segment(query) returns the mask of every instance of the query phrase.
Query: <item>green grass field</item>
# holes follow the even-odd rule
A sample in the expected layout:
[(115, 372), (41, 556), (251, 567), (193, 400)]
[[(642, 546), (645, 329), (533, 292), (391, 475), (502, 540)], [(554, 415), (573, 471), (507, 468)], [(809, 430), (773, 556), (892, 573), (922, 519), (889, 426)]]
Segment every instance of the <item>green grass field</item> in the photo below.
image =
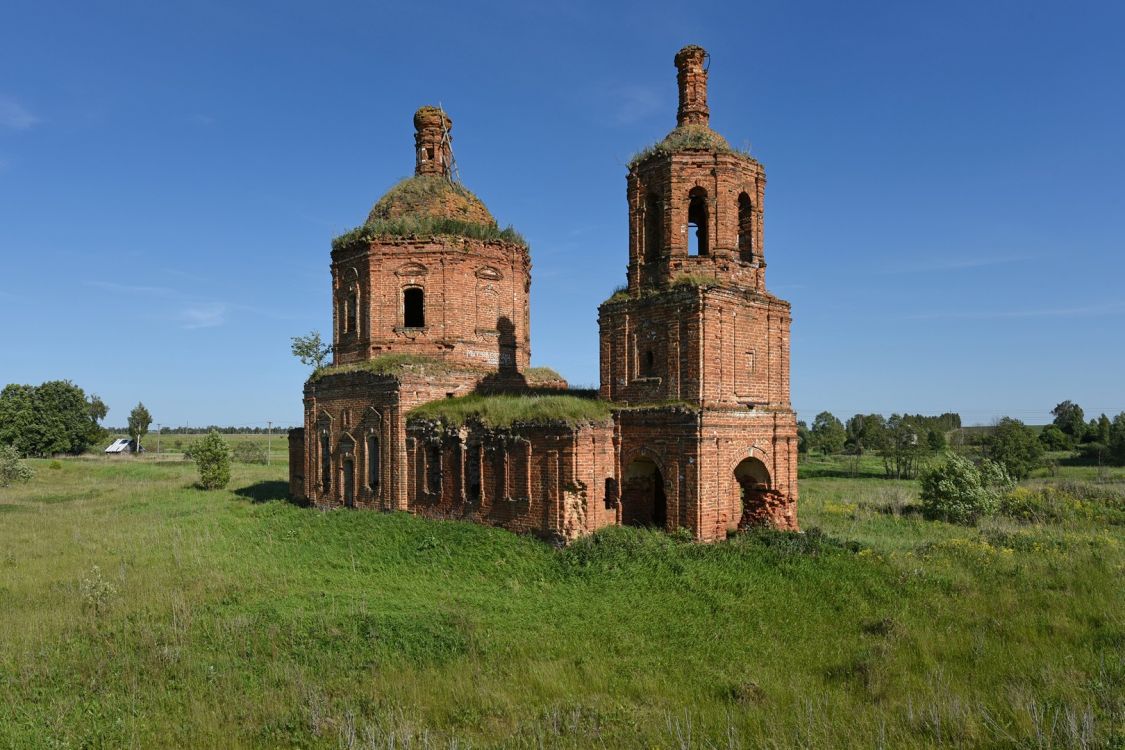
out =
[(492, 528), (370, 512), (318, 512), (284, 502), (286, 465), (236, 465), (229, 491), (197, 491), (190, 464), (77, 459), (33, 462), (38, 474), (30, 484), (0, 489), (0, 747), (340, 747), (349, 748), (588, 747), (747, 748), (1122, 747), (1125, 742), (1125, 534), (1122, 527), (1080, 522), (1026, 527), (998, 518), (972, 529), (923, 520), (916, 514), (916, 482), (880, 480), (876, 463), (865, 460), (854, 478), (843, 461), (813, 459), (802, 468), (800, 516), (806, 535), (759, 533), (707, 547), (640, 530), (612, 530), (563, 551)]

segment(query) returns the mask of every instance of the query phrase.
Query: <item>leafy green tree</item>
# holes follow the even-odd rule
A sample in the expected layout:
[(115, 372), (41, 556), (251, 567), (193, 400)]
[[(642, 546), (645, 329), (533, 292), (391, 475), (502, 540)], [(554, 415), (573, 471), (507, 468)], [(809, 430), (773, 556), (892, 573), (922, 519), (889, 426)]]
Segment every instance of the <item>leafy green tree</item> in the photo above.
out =
[(128, 430), (130, 438), (136, 442), (137, 450), (140, 450), (142, 438), (146, 435), (152, 422), (152, 416), (143, 403), (139, 403), (130, 413), (128, 420)]
[(226, 440), (217, 431), (212, 430), (209, 434), (193, 446), (191, 453), (199, 472), (201, 486), (206, 489), (220, 489), (226, 486), (230, 481), (232, 452)]
[(21, 458), (20, 454), (13, 445), (0, 444), (0, 487), (6, 487), (15, 482), (28, 482), (34, 477), (34, 471)]
[(926, 452), (926, 445), (923, 439), (923, 429), (909, 416), (894, 414), (887, 420), (884, 439), (880, 451), (884, 464), (885, 472), (888, 478), (907, 479), (915, 477)]
[(799, 458), (800, 456), (808, 453), (810, 442), (810, 434), (806, 423), (802, 420), (797, 422), (798, 452)]
[(921, 477), (921, 495), (923, 512), (927, 518), (945, 520), (953, 523), (973, 524), (983, 516), (993, 513), (998, 506), (1001, 493), (1012, 486), (1013, 482), (1003, 467), (987, 459), (983, 460), (980, 469), (967, 459), (954, 453), (947, 453), (942, 462), (922, 472)]
[(321, 368), (331, 351), (331, 347), (323, 342), (319, 332), (314, 331), (305, 336), (292, 337), (292, 352), (303, 364), (317, 368)]
[(1039, 435), (1039, 440), (1046, 451), (1061, 451), (1070, 450), (1073, 446), (1069, 437), (1056, 425), (1052, 423), (1044, 428)]
[(0, 394), (0, 443), (11, 445), (22, 455), (41, 456), (62, 453), (82, 453), (100, 434), (100, 428), (94, 418), (94, 408), (82, 389), (69, 381), (50, 381), (37, 386), (10, 384)]
[(846, 439), (846, 433), (843, 425), (838, 418), (826, 410), (815, 417), (811, 430), (811, 435), (813, 446), (820, 450), (824, 455), (837, 454), (843, 450)]
[(947, 446), (947, 441), (944, 432), (936, 429), (930, 429), (927, 434), (927, 447), (932, 451), (943, 451)]
[(1067, 400), (1058, 404), (1051, 412), (1054, 416), (1053, 424), (1059, 428), (1062, 432), (1070, 437), (1072, 444), (1076, 443), (1082, 439), (1086, 425), (1083, 411), (1079, 405)]
[(1117, 465), (1125, 465), (1125, 411), (1117, 415), (1113, 420), (1111, 424), (1111, 431), (1109, 444), (1111, 460)]
[(1000, 420), (989, 437), (986, 446), (988, 457), (992, 460), (1003, 465), (1010, 475), (1017, 478), (1024, 478), (1042, 462), (1043, 447), (1034, 431), (1019, 420), (1006, 417)]

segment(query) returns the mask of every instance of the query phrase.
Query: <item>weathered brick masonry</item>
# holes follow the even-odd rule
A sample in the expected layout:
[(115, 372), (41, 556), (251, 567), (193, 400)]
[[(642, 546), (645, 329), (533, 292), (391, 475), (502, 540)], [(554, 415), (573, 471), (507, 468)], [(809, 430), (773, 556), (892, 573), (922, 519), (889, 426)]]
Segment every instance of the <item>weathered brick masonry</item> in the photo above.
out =
[(433, 517), (467, 519), (564, 542), (611, 524), (630, 524), (687, 529), (697, 540), (719, 540), (741, 526), (758, 523), (797, 529), (796, 422), (790, 399), (790, 305), (766, 291), (764, 237), (765, 169), (710, 129), (705, 50), (689, 45), (675, 56), (680, 99), (675, 130), (632, 162), (627, 177), (629, 222), (627, 286), (599, 307), (601, 399), (612, 404), (611, 417), (585, 420), (537, 419), (494, 428), (481, 419), (455, 420), (410, 413), (419, 405), (476, 394), (505, 394), (540, 399), (543, 385), (565, 388), (565, 381), (528, 382), (530, 259), (526, 245), (513, 233), (500, 231), (484, 204), (452, 178), (451, 119), (441, 110), (425, 106), (415, 114), (416, 176), (396, 186), (376, 203), (364, 227), (334, 242), (331, 268), (334, 298), (334, 363), (305, 384), (305, 428), (290, 432), (291, 493), (326, 508), (342, 506), (405, 510)]

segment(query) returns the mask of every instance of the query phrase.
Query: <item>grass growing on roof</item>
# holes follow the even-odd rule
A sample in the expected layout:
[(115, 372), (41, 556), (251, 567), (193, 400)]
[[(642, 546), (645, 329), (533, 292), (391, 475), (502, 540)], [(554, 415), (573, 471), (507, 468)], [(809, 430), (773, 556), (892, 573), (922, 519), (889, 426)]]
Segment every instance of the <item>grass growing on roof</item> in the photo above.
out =
[(396, 238), (438, 236), (451, 236), (490, 241), (503, 241), (527, 247), (528, 243), (520, 233), (510, 226), (503, 229), (495, 226), (441, 217), (418, 216), (386, 220), (368, 223), (335, 238), (332, 243), (333, 251), (359, 249), (380, 238), (391, 237)]
[(604, 421), (610, 417), (611, 405), (605, 401), (568, 395), (472, 395), (435, 401), (416, 407), (408, 415), (408, 419), (428, 419), (440, 421), (450, 426), (459, 426), (470, 420), (478, 420), (487, 426), (497, 428), (509, 427), (517, 423), (561, 423), (571, 425)]
[(523, 375), (529, 384), (534, 385), (537, 383), (564, 380), (560, 374), (552, 368), (543, 366), (537, 366), (535, 367), (530, 367), (523, 371)]
[(749, 157), (749, 152), (731, 147), (724, 137), (706, 126), (689, 125), (675, 128), (662, 140), (638, 152), (630, 160), (627, 166), (631, 168), (654, 156), (663, 156), (686, 151), (715, 151), (721, 153), (736, 154)]
[(327, 365), (316, 369), (310, 377), (310, 381), (316, 381), (329, 375), (357, 372), (368, 372), (377, 374), (398, 375), (408, 368), (423, 369), (438, 372), (446, 372), (455, 368), (437, 358), (411, 354), (390, 354), (363, 361), (336, 365)]

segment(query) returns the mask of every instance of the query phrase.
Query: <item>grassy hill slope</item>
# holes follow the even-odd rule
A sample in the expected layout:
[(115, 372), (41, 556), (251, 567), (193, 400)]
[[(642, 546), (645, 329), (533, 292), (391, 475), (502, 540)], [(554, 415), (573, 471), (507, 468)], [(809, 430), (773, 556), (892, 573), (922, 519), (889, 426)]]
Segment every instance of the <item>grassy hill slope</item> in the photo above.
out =
[(710, 547), (684, 543), (661, 533), (616, 528), (562, 551), (498, 530), (395, 514), (313, 511), (283, 502), (285, 467), (237, 466), (231, 491), (196, 491), (190, 466), (76, 460), (36, 464), (39, 476), (28, 486), (0, 489), (0, 746), (114, 747), (858, 747), (1096, 747), (1122, 743), (1125, 624), (1123, 529), (1086, 524), (1020, 526), (1001, 520), (970, 529), (922, 520), (911, 513), (915, 483), (838, 477), (821, 465), (801, 482), (803, 536), (764, 532)]

